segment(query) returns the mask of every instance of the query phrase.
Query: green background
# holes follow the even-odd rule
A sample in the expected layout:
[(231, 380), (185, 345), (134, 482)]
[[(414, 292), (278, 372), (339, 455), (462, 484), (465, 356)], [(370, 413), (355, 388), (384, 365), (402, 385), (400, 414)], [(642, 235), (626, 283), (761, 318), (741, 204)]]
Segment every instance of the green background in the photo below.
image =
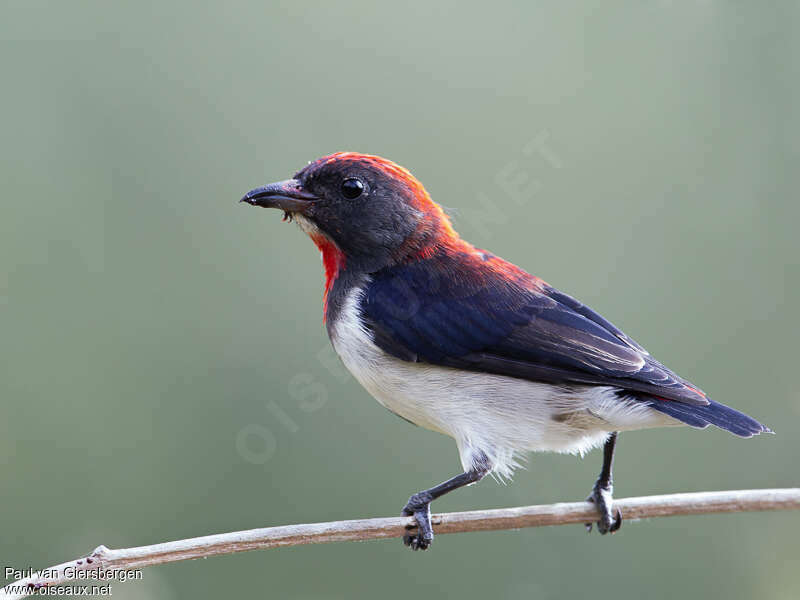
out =
[[(0, 566), (45, 567), (98, 546), (123, 547), (252, 527), (398, 514), (409, 494), (454, 474), (460, 467), (452, 440), (406, 424), (379, 406), (333, 361), (321, 318), (322, 272), (317, 250), (294, 226), (280, 224), (280, 214), (235, 204), (250, 188), (289, 176), (308, 161), (339, 149), (381, 154), (411, 169), (450, 212), (463, 237), (522, 266), (598, 310), (713, 397), (747, 411), (779, 433), (745, 441), (718, 430), (655, 430), (621, 435), (617, 464), (617, 495), (798, 485), (800, 395), (796, 381), (800, 276), (798, 4), (708, 1), (568, 3), (209, 3), (3, 2), (0, 6), (0, 186), (0, 402)], [(150, 568), (140, 582), (113, 585), (117, 598), (269, 597), (318, 598), (742, 598), (796, 599), (800, 594), (800, 513), (693, 516), (627, 524), (615, 537), (587, 536), (580, 526), (441, 536), (430, 553), (411, 553), (397, 540), (281, 549)], [(435, 503), (437, 511), (581, 500), (587, 494), (602, 460), (597, 452), (585, 458), (536, 454), (508, 487), (487, 480)], [(309, 383), (326, 396), (306, 397)]]

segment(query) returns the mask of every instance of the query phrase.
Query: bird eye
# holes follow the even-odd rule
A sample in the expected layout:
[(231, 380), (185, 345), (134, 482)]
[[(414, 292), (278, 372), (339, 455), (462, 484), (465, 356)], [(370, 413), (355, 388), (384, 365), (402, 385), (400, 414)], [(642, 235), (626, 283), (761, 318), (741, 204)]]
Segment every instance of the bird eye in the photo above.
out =
[(344, 197), (351, 200), (360, 196), (364, 189), (364, 185), (359, 179), (353, 178), (348, 178), (343, 181), (341, 185), (341, 192)]

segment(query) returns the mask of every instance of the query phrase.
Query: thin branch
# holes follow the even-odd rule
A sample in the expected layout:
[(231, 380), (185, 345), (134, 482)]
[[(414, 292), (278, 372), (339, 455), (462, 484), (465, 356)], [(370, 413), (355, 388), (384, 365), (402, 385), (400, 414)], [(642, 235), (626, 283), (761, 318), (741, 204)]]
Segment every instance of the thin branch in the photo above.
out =
[[(0, 590), (0, 599), (19, 599), (35, 593), (41, 588), (64, 584), (76, 578), (86, 579), (86, 572), (101, 572), (107, 575), (116, 571), (139, 568), (179, 561), (260, 549), (321, 543), (378, 539), (401, 537), (416, 522), (410, 517), (393, 517), (281, 526), (220, 534), (124, 549), (110, 549), (101, 545), (88, 556), (37, 572), (30, 577), (15, 581)], [(800, 510), (800, 488), (685, 493), (614, 500), (614, 507), (621, 509), (626, 521), (665, 516), (756, 511)], [(592, 522), (598, 517), (592, 504), (578, 502), (440, 514), (432, 516), (436, 534), (513, 529)]]

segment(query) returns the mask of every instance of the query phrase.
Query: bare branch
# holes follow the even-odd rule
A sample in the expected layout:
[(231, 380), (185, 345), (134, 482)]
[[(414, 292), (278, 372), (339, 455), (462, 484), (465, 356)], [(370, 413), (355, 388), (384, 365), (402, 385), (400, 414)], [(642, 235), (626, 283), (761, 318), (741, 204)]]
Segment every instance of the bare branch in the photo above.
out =
[[(410, 517), (393, 517), (281, 526), (226, 533), (124, 549), (110, 549), (101, 545), (88, 556), (37, 572), (31, 577), (15, 581), (0, 590), (0, 600), (19, 599), (35, 593), (40, 588), (63, 584), (80, 576), (80, 572), (99, 570), (107, 574), (117, 570), (132, 569), (190, 559), (268, 548), (332, 542), (366, 540), (401, 537), (416, 522)], [(755, 511), (800, 510), (800, 488), (685, 493), (614, 500), (614, 507), (621, 509), (627, 521), (666, 516)], [(441, 514), (432, 516), (436, 534), (511, 529), (592, 522), (598, 518), (593, 505), (586, 502), (579, 502)]]

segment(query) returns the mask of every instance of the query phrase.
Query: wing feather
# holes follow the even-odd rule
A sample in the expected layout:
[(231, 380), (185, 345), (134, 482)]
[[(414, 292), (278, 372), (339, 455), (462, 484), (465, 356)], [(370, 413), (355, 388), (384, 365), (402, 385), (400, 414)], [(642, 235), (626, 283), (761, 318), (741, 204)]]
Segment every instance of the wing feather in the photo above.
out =
[(362, 297), (362, 315), (378, 346), (400, 359), (506, 375), (535, 381), (607, 385), (691, 404), (704, 405), (708, 403), (703, 393), (654, 359), (638, 344), (608, 321), (583, 304), (501, 259), (476, 250), (456, 253), (443, 252), (427, 259), (386, 269), (374, 274)]

